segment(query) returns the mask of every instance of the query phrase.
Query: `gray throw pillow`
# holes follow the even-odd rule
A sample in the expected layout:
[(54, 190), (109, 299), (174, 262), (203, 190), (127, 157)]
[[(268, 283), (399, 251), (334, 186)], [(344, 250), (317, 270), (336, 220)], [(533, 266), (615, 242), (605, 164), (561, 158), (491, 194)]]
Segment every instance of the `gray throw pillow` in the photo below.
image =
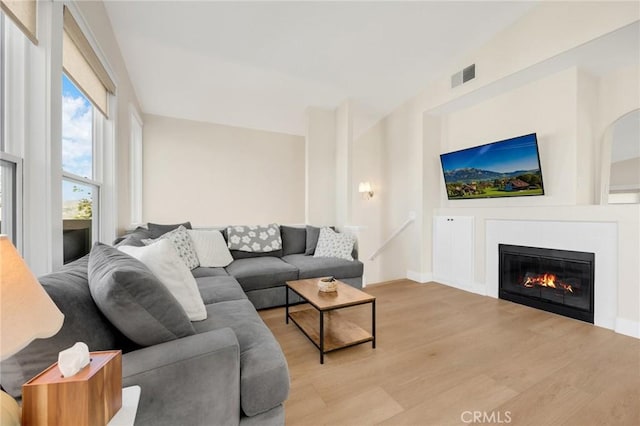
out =
[(151, 232), (147, 229), (139, 226), (135, 230), (115, 239), (112, 246), (128, 245), (133, 246), (144, 246), (143, 239), (151, 238)]
[(189, 220), (187, 222), (176, 224), (159, 224), (148, 222), (147, 227), (151, 234), (149, 238), (155, 239), (159, 237), (168, 232), (178, 228), (178, 227), (183, 226), (187, 229), (192, 229), (192, 226)]
[(312, 255), (315, 253), (315, 249), (319, 238), (320, 228), (312, 226), (306, 225), (306, 244), (305, 255)]
[(284, 226), (281, 226), (281, 232), (283, 251), (283, 255), (298, 254), (305, 253), (306, 247), (306, 231), (305, 227), (300, 227)]
[(161, 282), (157, 279), (145, 265), (136, 259), (110, 246), (97, 242), (90, 252), (88, 268), (89, 286), (94, 301), (105, 316), (128, 338), (139, 345), (149, 346), (195, 334), (195, 330), (182, 307)]

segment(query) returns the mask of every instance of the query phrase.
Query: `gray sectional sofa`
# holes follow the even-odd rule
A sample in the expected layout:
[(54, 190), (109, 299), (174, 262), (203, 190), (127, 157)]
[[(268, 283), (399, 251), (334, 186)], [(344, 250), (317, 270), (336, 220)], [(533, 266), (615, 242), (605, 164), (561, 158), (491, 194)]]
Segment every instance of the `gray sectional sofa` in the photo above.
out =
[[(311, 226), (299, 227), (282, 225), (280, 228), (282, 240), (282, 250), (265, 253), (253, 253), (231, 250), (234, 261), (225, 268), (197, 268), (191, 271), (195, 277), (230, 277), (239, 283), (249, 299), (258, 310), (285, 305), (285, 282), (292, 280), (328, 276), (333, 276), (341, 281), (357, 288), (362, 288), (363, 264), (358, 259), (357, 246), (352, 253), (354, 261), (335, 258), (317, 258), (313, 256), (320, 228)], [(171, 225), (149, 225), (149, 229), (140, 227), (121, 239), (116, 240), (116, 244), (134, 245), (139, 246), (143, 245), (142, 240), (148, 238), (156, 238), (162, 233), (181, 225), (191, 229), (189, 221), (181, 224)], [(222, 233), (226, 240), (226, 232), (224, 227)], [(300, 300), (291, 295), (291, 301)]]
[[(0, 382), (6, 391), (16, 397), (20, 397), (21, 385), (57, 360), (58, 352), (80, 341), (87, 343), (91, 351), (118, 349), (123, 350), (123, 386), (140, 385), (142, 389), (135, 425), (284, 425), (284, 404), (289, 392), (289, 374), (286, 360), (277, 341), (255, 309), (284, 304), (284, 281), (315, 276), (333, 275), (359, 288), (362, 281), (362, 263), (316, 258), (305, 254), (307, 241), (305, 228), (288, 229), (282, 226), (283, 250), (275, 256), (246, 257), (246, 253), (235, 253), (233, 262), (225, 268), (197, 268), (192, 271), (208, 313), (205, 321), (189, 322), (184, 312), (175, 308), (176, 300), (157, 290), (152, 273), (136, 260), (107, 245), (96, 243), (91, 254), (67, 265), (59, 271), (40, 278), (41, 284), (65, 316), (63, 327), (54, 337), (36, 340), (17, 354), (0, 364)], [(157, 231), (140, 228), (116, 243), (139, 245), (142, 238), (157, 237)], [(121, 310), (110, 311), (104, 307), (117, 298)], [(158, 343), (140, 345), (140, 339)], [(116, 282), (120, 286), (102, 291)], [(131, 319), (118, 317), (131, 315)]]

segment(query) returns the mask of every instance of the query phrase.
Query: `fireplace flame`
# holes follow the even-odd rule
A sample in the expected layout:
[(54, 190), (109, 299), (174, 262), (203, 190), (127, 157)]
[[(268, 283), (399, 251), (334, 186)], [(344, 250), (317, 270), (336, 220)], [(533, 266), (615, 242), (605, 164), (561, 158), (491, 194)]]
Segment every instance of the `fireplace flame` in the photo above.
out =
[(557, 289), (562, 289), (569, 292), (573, 293), (573, 289), (572, 286), (561, 281), (553, 274), (549, 274), (545, 273), (545, 274), (538, 275), (526, 277), (526, 278), (523, 284), (526, 287), (531, 288), (537, 286), (552, 288)]

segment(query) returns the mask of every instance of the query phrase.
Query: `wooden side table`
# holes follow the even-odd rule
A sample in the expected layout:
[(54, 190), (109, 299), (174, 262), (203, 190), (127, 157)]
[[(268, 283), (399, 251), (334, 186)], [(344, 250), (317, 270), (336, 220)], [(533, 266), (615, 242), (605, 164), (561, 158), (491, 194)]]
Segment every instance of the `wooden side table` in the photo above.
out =
[(22, 387), (22, 421), (25, 426), (50, 426), (67, 425), (82, 426), (105, 425), (122, 406), (122, 355), (120, 350), (90, 352), (90, 363), (76, 374), (65, 378), (60, 371), (57, 363), (52, 365), (26, 383)]

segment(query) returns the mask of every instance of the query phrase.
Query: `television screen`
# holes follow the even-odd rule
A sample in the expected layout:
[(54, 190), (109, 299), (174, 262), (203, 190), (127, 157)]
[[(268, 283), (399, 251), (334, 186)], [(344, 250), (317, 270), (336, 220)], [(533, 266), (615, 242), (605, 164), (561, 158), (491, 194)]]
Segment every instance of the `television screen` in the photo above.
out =
[(536, 134), (530, 134), (488, 144), (440, 155), (448, 199), (465, 199), (544, 195), (544, 190)]

